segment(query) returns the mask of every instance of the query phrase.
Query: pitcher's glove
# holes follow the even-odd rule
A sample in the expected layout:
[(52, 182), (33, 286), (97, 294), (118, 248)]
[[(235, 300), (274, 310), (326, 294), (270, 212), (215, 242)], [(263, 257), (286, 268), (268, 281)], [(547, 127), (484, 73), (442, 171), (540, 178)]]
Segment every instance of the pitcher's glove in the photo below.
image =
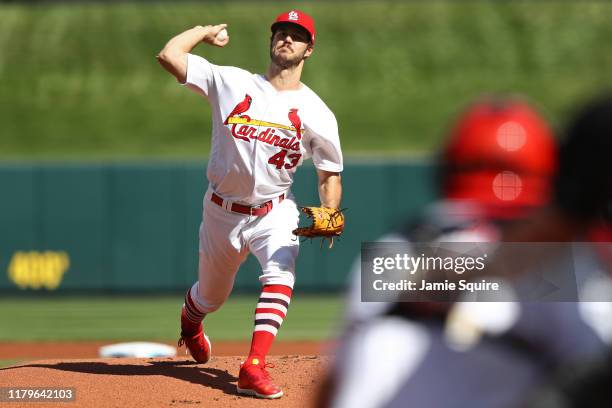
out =
[(309, 238), (321, 237), (330, 241), (329, 248), (333, 247), (333, 238), (341, 235), (344, 228), (344, 216), (342, 212), (343, 210), (325, 207), (300, 207), (301, 211), (306, 214), (308, 218), (312, 219), (311, 225), (293, 230), (293, 235)]

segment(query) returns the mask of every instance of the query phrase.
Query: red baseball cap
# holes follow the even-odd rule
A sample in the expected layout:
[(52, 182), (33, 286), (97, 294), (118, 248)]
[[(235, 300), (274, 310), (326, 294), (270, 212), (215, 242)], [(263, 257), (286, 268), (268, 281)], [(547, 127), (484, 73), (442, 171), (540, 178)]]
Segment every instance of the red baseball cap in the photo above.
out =
[(314, 45), (316, 32), (315, 30), (315, 26), (313, 18), (309, 15), (299, 10), (291, 10), (291, 11), (280, 14), (275, 20), (271, 27), (271, 31), (274, 33), (277, 25), (283, 23), (290, 23), (298, 25), (307, 30), (311, 37), (311, 41)]

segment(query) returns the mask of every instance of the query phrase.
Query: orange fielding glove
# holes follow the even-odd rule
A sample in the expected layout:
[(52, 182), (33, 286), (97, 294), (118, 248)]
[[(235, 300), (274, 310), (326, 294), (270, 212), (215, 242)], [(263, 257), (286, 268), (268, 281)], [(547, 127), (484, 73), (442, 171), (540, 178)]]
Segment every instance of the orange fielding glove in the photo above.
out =
[(327, 207), (300, 207), (301, 211), (306, 214), (308, 218), (312, 219), (311, 225), (293, 230), (293, 235), (309, 238), (321, 237), (330, 240), (329, 248), (333, 247), (333, 238), (341, 235), (344, 228), (344, 216), (341, 210)]

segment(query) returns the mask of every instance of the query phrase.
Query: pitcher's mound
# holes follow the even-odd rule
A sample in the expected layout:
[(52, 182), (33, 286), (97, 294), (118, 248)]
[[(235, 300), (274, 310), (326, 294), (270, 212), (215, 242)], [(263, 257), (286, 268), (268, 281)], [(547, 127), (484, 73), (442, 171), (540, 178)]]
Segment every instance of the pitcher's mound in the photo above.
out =
[(25, 388), (39, 387), (44, 388), (74, 388), (77, 402), (65, 402), (36, 403), (36, 407), (127, 407), (251, 407), (255, 406), (278, 407), (302, 407), (310, 405), (329, 359), (325, 356), (293, 356), (271, 356), (266, 361), (276, 366), (268, 371), (285, 394), (281, 399), (273, 401), (255, 399), (237, 395), (236, 386), (241, 357), (213, 357), (209, 363), (200, 365), (184, 358), (55, 360), (42, 360), (0, 369), (0, 387)]

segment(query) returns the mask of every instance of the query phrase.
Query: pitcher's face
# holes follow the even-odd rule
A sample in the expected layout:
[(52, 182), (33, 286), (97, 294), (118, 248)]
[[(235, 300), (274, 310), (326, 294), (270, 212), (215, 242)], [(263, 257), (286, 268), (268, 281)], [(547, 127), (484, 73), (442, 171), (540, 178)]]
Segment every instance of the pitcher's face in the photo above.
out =
[(312, 54), (313, 48), (310, 42), (310, 36), (308, 32), (298, 25), (287, 23), (279, 26), (271, 37), (270, 54), (271, 60), (277, 65), (283, 68), (289, 68), (297, 65)]

